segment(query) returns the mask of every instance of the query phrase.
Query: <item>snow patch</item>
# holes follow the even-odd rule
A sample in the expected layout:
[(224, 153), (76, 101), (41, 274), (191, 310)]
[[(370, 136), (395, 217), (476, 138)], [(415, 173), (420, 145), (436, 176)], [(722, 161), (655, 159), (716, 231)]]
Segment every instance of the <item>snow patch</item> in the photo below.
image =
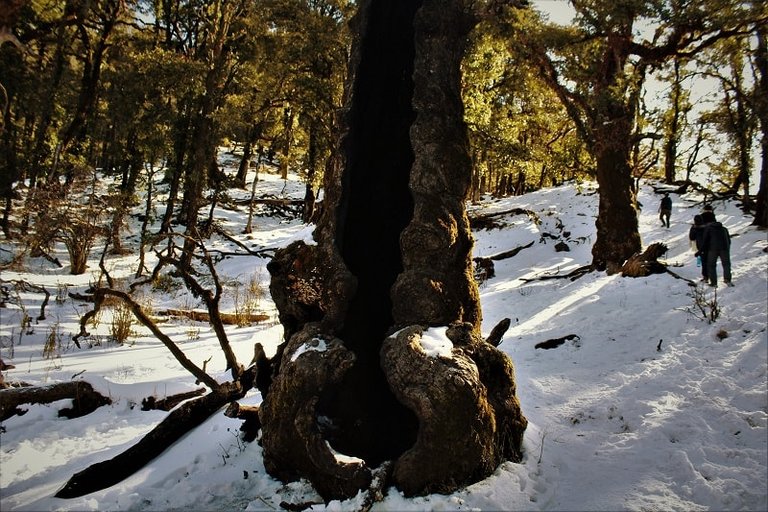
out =
[(295, 362), (298, 358), (298, 357), (307, 352), (325, 352), (327, 348), (326, 342), (322, 338), (316, 337), (309, 342), (305, 343), (298, 348), (294, 353), (291, 358), (291, 362)]
[(448, 358), (452, 357), (453, 344), (447, 337), (447, 331), (448, 327), (440, 327), (438, 328), (432, 328), (428, 329), (423, 332), (420, 340), (422, 348), (427, 355), (431, 357), (444, 357)]
[(328, 449), (333, 455), (337, 462), (345, 464), (363, 464), (364, 460), (357, 457), (352, 456), (341, 453), (335, 450), (326, 439), (326, 445)]

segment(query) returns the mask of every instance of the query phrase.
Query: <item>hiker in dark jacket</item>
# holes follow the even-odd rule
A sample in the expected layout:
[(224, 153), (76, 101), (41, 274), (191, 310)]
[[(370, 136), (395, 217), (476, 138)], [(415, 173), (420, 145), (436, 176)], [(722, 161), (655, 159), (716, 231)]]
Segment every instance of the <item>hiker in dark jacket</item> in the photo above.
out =
[(672, 200), (669, 196), (669, 192), (665, 192), (660, 204), (659, 211), (660, 215), (659, 215), (662, 225), (668, 228), (670, 227), (670, 219), (672, 207)]
[(704, 224), (703, 221), (702, 216), (698, 214), (694, 216), (693, 223), (689, 231), (689, 241), (692, 249), (699, 260), (701, 265), (702, 281), (709, 281), (707, 272), (706, 257), (703, 251)]
[(710, 286), (717, 287), (717, 259), (720, 259), (723, 269), (723, 279), (727, 286), (732, 286), (731, 277), (730, 246), (730, 235), (727, 229), (721, 223), (716, 221), (714, 213), (710, 212), (702, 212), (702, 219), (705, 225), (704, 229), (701, 252), (706, 266)]

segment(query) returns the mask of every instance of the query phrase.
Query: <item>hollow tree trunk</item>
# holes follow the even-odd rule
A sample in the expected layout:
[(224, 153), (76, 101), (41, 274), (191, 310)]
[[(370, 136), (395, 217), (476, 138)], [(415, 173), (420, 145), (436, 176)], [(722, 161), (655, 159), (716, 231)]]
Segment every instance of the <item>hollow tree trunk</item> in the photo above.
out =
[[(478, 291), (472, 277), (472, 240), (464, 205), (470, 185), (471, 167), (459, 88), (464, 41), (475, 20), (462, 0), (368, 0), (360, 2), (355, 24), (357, 38), (352, 55), (341, 158), (325, 173), (325, 206), (314, 235), (318, 245), (310, 246), (298, 242), (278, 252), (268, 267), (273, 278), (270, 287), (286, 337), (272, 362), (273, 377), (260, 411), (265, 468), (285, 481), (307, 477), (326, 500), (353, 496), (370, 482), (372, 469), (393, 460), (392, 481), (406, 493), (448, 492), (489, 475), (502, 460), (520, 460), (522, 436), (527, 424), (516, 398), (513, 365), (506, 355), (479, 337), (481, 318)], [(453, 347), (445, 357), (428, 357), (418, 342), (427, 328), (454, 325), (445, 332)], [(445, 384), (460, 400), (447, 399)], [(352, 460), (337, 457), (334, 451), (357, 458)]]

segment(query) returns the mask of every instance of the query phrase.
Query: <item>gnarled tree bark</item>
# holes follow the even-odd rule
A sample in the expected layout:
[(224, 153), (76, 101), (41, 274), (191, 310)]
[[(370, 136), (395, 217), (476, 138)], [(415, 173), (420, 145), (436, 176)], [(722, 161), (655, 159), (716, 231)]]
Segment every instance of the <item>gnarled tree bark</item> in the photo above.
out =
[[(466, 36), (477, 20), (468, 2), (460, 0), (366, 0), (359, 3), (351, 62), (340, 159), (325, 174), (324, 207), (314, 235), (317, 245), (298, 243), (278, 252), (268, 268), (272, 276), (270, 289), (285, 330), (285, 341), (271, 362), (272, 382), (260, 387), (265, 397), (260, 411), (265, 468), (284, 481), (307, 477), (325, 500), (349, 498), (371, 483), (375, 468), (393, 462), (392, 481), (407, 494), (448, 492), (489, 475), (502, 460), (520, 460), (525, 421), (516, 396), (513, 365), (506, 355), (480, 337), (481, 311), (471, 263), (472, 238), (464, 206), (470, 183), (471, 168), (460, 94), (460, 65)], [(424, 329), (449, 325), (450, 355), (439, 358), (424, 355), (415, 342)]]

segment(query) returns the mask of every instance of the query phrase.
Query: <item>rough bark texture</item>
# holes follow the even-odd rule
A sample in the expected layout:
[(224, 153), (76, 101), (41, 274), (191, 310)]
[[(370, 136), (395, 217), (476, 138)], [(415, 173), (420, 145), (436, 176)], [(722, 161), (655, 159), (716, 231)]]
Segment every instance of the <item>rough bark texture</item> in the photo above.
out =
[(448, 336), (454, 344), (451, 357), (435, 357), (426, 354), (420, 342), (423, 329), (417, 326), (407, 328), (386, 340), (382, 349), (382, 363), (390, 385), (397, 397), (418, 415), (420, 426), (416, 444), (395, 461), (393, 482), (407, 495), (454, 491), (458, 485), (488, 476), (503, 460), (520, 460), (522, 436), (527, 424), (515, 395), (514, 371), (508, 358), (491, 345), (478, 338), (471, 324), (458, 324), (448, 329)]
[(639, 235), (637, 213), (633, 206), (631, 169), (629, 161), (631, 138), (631, 128), (628, 123), (630, 118), (626, 116), (612, 115), (613, 123), (596, 130), (597, 137), (596, 149), (597, 177), (599, 185), (599, 198), (598, 217), (596, 221), (597, 239), (592, 249), (593, 265), (597, 270), (607, 270), (609, 274), (618, 272), (625, 261), (641, 249), (641, 240)]
[[(480, 338), (481, 310), (471, 262), (472, 239), (464, 204), (470, 183), (471, 165), (460, 97), (460, 64), (466, 35), (474, 23), (468, 5), (459, 0), (363, 0), (352, 28), (358, 38), (353, 46), (339, 157), (325, 172), (323, 211), (314, 234), (317, 246), (298, 242), (278, 252), (268, 267), (272, 277), (270, 289), (278, 309), (286, 340), (272, 361), (272, 383), (260, 387), (265, 396), (260, 413), (265, 466), (270, 473), (284, 480), (308, 478), (325, 500), (351, 497), (370, 482), (373, 469), (393, 460), (396, 485), (410, 494), (451, 490), (489, 475), (502, 460), (519, 460), (525, 422), (515, 395), (514, 373), (508, 357)], [(408, 331), (460, 323), (462, 347), (434, 373), (418, 370), (425, 388), (415, 391), (402, 369), (433, 363), (412, 350), (396, 355), (386, 337), (405, 327)], [(359, 458), (360, 462), (342, 462), (337, 453)], [(467, 450), (467, 435), (475, 440)], [(465, 456), (450, 457), (454, 449)]]
[(327, 498), (338, 498), (351, 496), (370, 483), (371, 475), (362, 462), (344, 462), (338, 459), (325, 437), (331, 437), (335, 425), (318, 422), (321, 403), (329, 399), (354, 361), (354, 355), (345, 348), (342, 341), (322, 334), (318, 324), (310, 324), (292, 338), (285, 348), (280, 377), (271, 387), (270, 391), (259, 412), (263, 427), (262, 441), (265, 467), (269, 473), (281, 479), (292, 481), (303, 477), (309, 479), (321, 495)]

